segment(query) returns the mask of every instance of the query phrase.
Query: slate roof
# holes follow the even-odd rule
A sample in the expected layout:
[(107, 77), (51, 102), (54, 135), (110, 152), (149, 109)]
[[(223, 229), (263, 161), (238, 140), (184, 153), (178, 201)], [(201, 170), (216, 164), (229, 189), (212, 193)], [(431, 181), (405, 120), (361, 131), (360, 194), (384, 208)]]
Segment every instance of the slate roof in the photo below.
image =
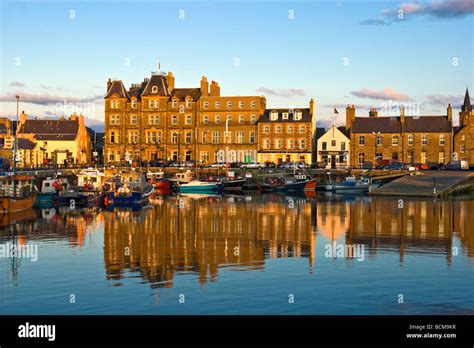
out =
[(8, 130), (5, 124), (0, 124), (0, 134), (7, 134)]
[(462, 112), (468, 112), (472, 111), (472, 106), (469, 94), (467, 87), (466, 90), (464, 101), (462, 106), (461, 109)]
[[(356, 117), (352, 124), (351, 131), (353, 133), (370, 133), (374, 132), (387, 133), (401, 133), (402, 127), (400, 117), (376, 116), (378, 117)], [(432, 132), (436, 133), (441, 132), (451, 132), (451, 125), (446, 116), (419, 116), (421, 117), (405, 116), (405, 132), (410, 133), (428, 133)]]
[[(18, 137), (17, 142), (18, 149), (23, 150), (30, 150), (35, 148), (36, 144), (28, 139), (23, 138), (19, 138)], [(0, 148), (3, 148), (4, 144), (4, 138), (0, 138)]]
[(73, 140), (76, 138), (79, 128), (79, 124), (77, 120), (69, 120), (65, 119), (63, 120), (26, 120), (24, 124), (20, 127), (19, 133), (34, 133), (37, 140)]
[(187, 96), (191, 97), (193, 101), (197, 101), (201, 96), (201, 92), (200, 88), (176, 88), (172, 91), (171, 98), (177, 97), (180, 101), (184, 101)]
[[(283, 109), (266, 109), (263, 115), (260, 116), (258, 123), (262, 123), (270, 122), (274, 123), (281, 122), (311, 122), (312, 120), (311, 114), (309, 108), (296, 108), (291, 110), (298, 111), (302, 111), (302, 116), (301, 120), (294, 120), (294, 116), (293, 112), (288, 111), (291, 109)], [(273, 110), (278, 112), (278, 119), (274, 121), (270, 121), (270, 114)], [(285, 112), (289, 114), (287, 119), (282, 118)]]
[(129, 96), (121, 80), (113, 80), (111, 86), (107, 92), (106, 96), (104, 97), (107, 98), (112, 96), (115, 94), (122, 98), (129, 98)]
[[(166, 76), (162, 75), (160, 75), (154, 74), (156, 75), (152, 75), (142, 93), (142, 96), (154, 95), (165, 96), (170, 96), (170, 94), (169, 87), (167, 83)], [(157, 88), (157, 93), (152, 93), (153, 87), (156, 86)]]

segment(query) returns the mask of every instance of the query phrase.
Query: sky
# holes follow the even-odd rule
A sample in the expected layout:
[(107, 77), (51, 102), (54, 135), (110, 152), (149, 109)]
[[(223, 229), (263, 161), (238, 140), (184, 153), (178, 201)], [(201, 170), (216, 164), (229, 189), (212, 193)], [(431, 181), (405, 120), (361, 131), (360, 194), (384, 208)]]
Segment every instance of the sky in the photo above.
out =
[[(266, 95), (268, 107), (309, 107), (310, 98), (315, 99), (317, 124), (324, 127), (345, 122), (345, 105), (355, 104), (357, 116), (367, 116), (369, 108), (376, 107), (383, 112), (403, 102), (408, 113), (426, 115), (445, 115), (448, 102), (454, 106), (455, 123), (467, 87), (474, 93), (474, 0), (442, 0), (412, 3), (408, 0), (402, 1), (263, 1), (42, 1), (21, 1), (0, 0), (0, 53), (0, 117), (16, 117), (15, 93), (20, 95), (20, 109), (33, 117), (57, 117), (74, 112), (85, 114), (88, 124), (98, 130), (103, 129), (105, 88), (108, 77), (121, 79), (127, 87), (142, 80), (156, 70), (159, 61), (162, 72), (172, 71), (176, 78), (176, 87), (188, 88), (198, 87), (201, 76), (217, 81), (221, 87), (221, 95)], [(334, 115), (334, 106), (340, 114)]]

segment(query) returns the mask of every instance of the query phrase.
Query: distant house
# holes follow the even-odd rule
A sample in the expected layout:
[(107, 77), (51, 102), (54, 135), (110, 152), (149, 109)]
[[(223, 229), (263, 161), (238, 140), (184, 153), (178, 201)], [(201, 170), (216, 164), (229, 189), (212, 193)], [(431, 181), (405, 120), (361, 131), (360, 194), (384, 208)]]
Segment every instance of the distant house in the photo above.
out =
[(326, 168), (334, 168), (348, 167), (350, 158), (350, 140), (345, 133), (345, 127), (337, 127), (334, 125), (317, 140), (317, 161), (326, 164)]
[(91, 128), (90, 127), (86, 127), (88, 133), (91, 141), (91, 163), (100, 163), (100, 164), (104, 163), (103, 153), (104, 145), (104, 139), (105, 133), (103, 132), (97, 132)]
[(39, 165), (47, 161), (57, 164), (63, 164), (66, 159), (69, 163), (88, 164), (91, 157), (91, 141), (84, 123), (84, 116), (71, 115), (69, 118), (61, 117), (57, 120), (52, 120), (28, 119), (26, 114), (22, 111), (18, 127), (18, 138), (28, 139), (36, 144), (37, 150), (33, 163)]

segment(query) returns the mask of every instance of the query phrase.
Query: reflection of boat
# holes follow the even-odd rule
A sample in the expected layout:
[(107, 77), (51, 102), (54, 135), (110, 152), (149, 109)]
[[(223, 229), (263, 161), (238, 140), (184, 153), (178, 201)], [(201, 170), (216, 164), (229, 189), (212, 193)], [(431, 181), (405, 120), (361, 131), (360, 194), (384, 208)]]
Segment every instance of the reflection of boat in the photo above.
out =
[(21, 222), (19, 221), (35, 220), (37, 217), (34, 209), (31, 208), (26, 210), (14, 212), (0, 216), (0, 227), (4, 227), (9, 226), (14, 223)]
[(5, 176), (0, 178), (0, 212), (6, 213), (22, 211), (33, 207), (36, 197), (36, 193), (34, 189), (32, 176), (20, 175), (14, 175), (10, 176)]
[(83, 206), (91, 204), (102, 204), (104, 197), (104, 193), (95, 191), (85, 191), (74, 189), (59, 192), (59, 203), (62, 205), (69, 205), (73, 204), (76, 205)]
[(179, 185), (178, 189), (180, 193), (205, 193), (222, 192), (223, 190), (223, 184), (219, 182), (205, 182), (197, 180), (195, 180), (188, 183), (182, 184)]

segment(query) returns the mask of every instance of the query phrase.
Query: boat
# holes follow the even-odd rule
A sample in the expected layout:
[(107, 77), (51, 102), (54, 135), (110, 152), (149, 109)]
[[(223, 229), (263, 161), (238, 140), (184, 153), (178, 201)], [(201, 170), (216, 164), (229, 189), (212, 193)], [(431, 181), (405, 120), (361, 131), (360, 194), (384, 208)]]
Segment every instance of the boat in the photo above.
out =
[(104, 205), (108, 208), (120, 207), (138, 209), (149, 204), (149, 197), (153, 191), (153, 186), (146, 182), (146, 178), (139, 173), (134, 171), (130, 172), (122, 172), (116, 175), (113, 180), (108, 182), (110, 186), (109, 190), (106, 194)]
[(197, 180), (193, 180), (192, 182), (180, 184), (178, 187), (178, 191), (181, 193), (218, 193), (223, 191), (224, 185), (220, 182), (208, 182)]
[(243, 189), (244, 184), (246, 183), (246, 179), (241, 177), (217, 177), (219, 176), (213, 177), (212, 176), (207, 179), (207, 182), (216, 183), (222, 183), (224, 191), (242, 191)]
[(36, 191), (33, 183), (34, 177), (25, 175), (12, 174), (14, 175), (4, 176), (0, 178), (0, 212), (6, 213), (10, 213), (24, 211), (32, 208), (36, 199)]
[(103, 189), (106, 183), (112, 176), (93, 168), (88, 168), (81, 171), (77, 176), (77, 186), (60, 191), (58, 200), (60, 205), (68, 205), (72, 207), (79, 206), (85, 206), (93, 204), (102, 204), (105, 196)]
[(193, 172), (191, 170), (187, 170), (184, 172), (176, 173), (173, 178), (169, 179), (173, 188), (175, 188), (179, 186), (180, 185), (189, 183), (194, 180), (195, 180), (195, 176)]
[(371, 178), (367, 177), (363, 177), (357, 180), (353, 175), (345, 178), (343, 182), (337, 183), (331, 183), (325, 186), (328, 191), (334, 191), (337, 193), (363, 193), (368, 191), (371, 186), (373, 186)]
[(296, 192), (311, 191), (315, 191), (317, 186), (317, 180), (309, 178), (303, 174), (297, 174), (293, 176), (284, 176), (271, 178), (266, 182), (261, 185), (261, 189), (265, 192), (282, 192), (287, 193)]
[(39, 188), (34, 205), (34, 207), (42, 207), (49, 206), (56, 203), (59, 198), (59, 192), (67, 189), (68, 185), (68, 182), (66, 178), (53, 178), (49, 177), (49, 178), (44, 179), (39, 182)]

